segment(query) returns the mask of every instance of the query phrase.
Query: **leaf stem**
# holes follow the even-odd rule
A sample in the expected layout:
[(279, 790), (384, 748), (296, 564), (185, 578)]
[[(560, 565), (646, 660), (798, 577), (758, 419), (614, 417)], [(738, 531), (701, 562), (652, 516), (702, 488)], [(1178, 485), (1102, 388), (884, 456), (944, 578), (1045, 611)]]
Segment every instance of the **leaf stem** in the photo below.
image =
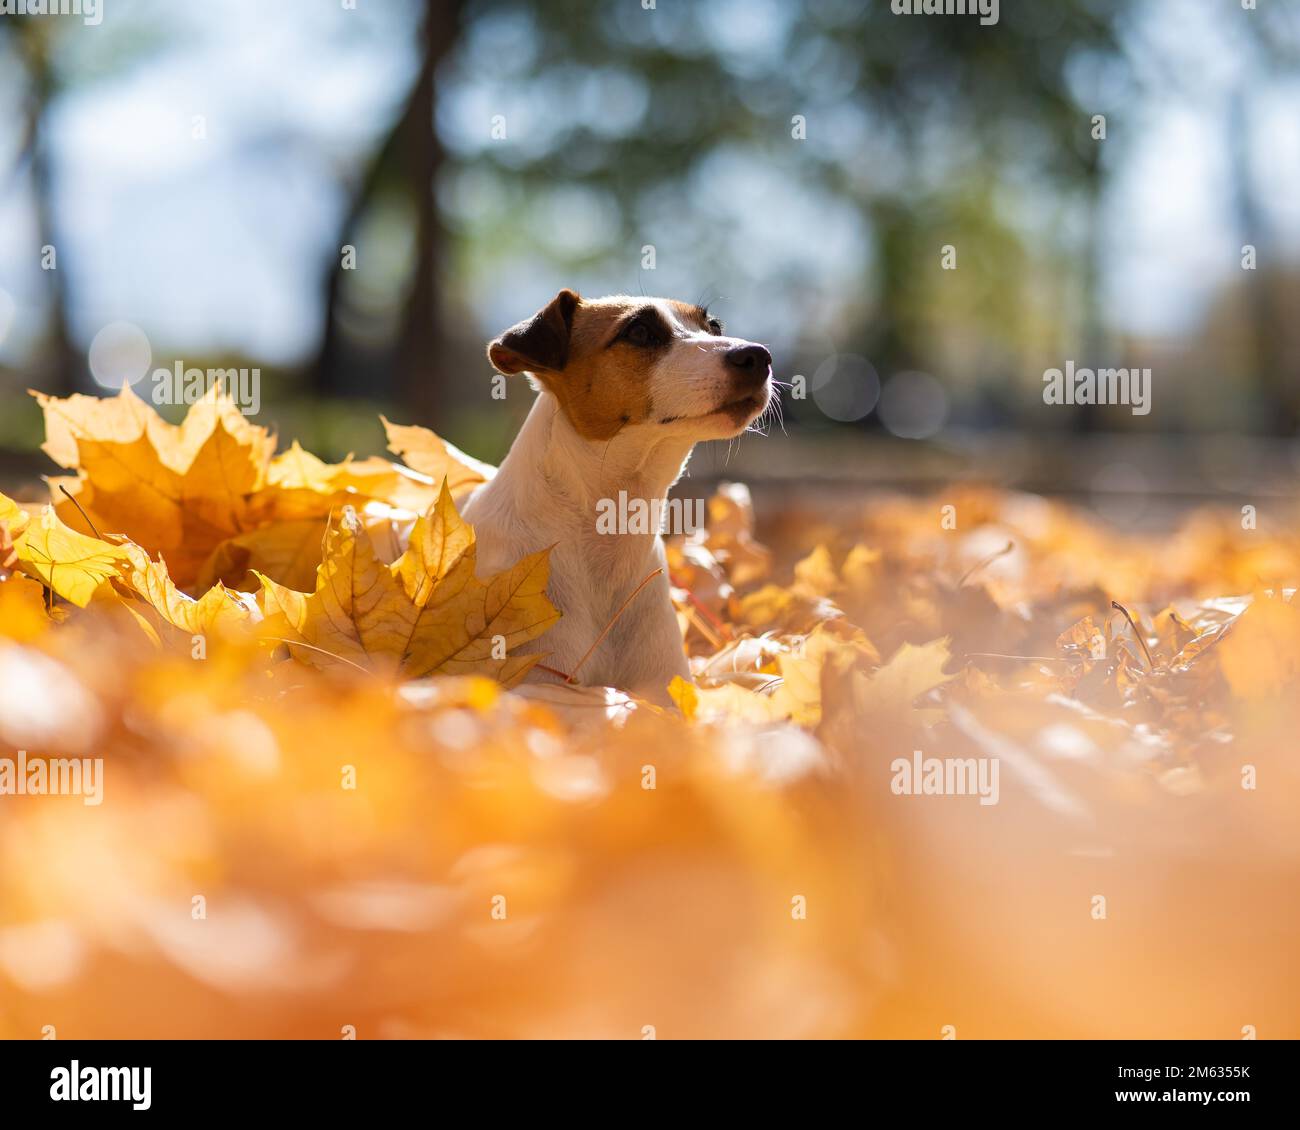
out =
[(996, 560), (1012, 552), (1015, 547), (1014, 541), (1008, 541), (1005, 547), (991, 554), (974, 565), (958, 580), (957, 588), (961, 588), (976, 573), (980, 571)]
[(1137, 641), (1140, 645), (1146, 658), (1149, 669), (1154, 670), (1155, 665), (1147, 644), (1143, 636), (1129, 611), (1117, 601), (1112, 600), (1111, 604), (1113, 609), (1120, 611), (1128, 622)]
[(563, 679), (566, 683), (570, 683), (572, 680), (571, 676), (562, 671), (539, 662), (534, 665), (534, 669), (543, 671)]
[(94, 535), (99, 540), (104, 540), (77, 499), (69, 492), (64, 484), (59, 484), (60, 491), (72, 502), (84, 519)]
[(367, 668), (329, 650), (302, 641), (266, 635), (260, 638), (282, 643), (290, 647), (300, 647), (316, 651), (354, 667), (368, 675), (375, 673)]
[(572, 683), (587, 660), (603, 640), (634, 598), (656, 577), (664, 572), (662, 567), (655, 570), (642, 580), (629, 596), (624, 601), (577, 664), (572, 673), (567, 677), (566, 682)]

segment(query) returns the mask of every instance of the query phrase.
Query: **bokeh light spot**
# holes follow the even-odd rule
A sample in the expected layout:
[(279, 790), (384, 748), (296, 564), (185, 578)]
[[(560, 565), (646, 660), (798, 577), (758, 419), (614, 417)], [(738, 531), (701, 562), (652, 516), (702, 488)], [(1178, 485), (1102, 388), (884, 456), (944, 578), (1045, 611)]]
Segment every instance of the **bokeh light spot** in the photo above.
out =
[(880, 397), (880, 382), (876, 371), (866, 359), (852, 354), (833, 354), (821, 363), (814, 373), (810, 385), (813, 398), (818, 408), (831, 419), (843, 422), (852, 422), (862, 419), (872, 411)]
[(122, 320), (106, 324), (95, 336), (89, 348), (88, 359), (91, 372), (96, 382), (104, 388), (118, 390), (125, 383), (136, 384), (148, 371), (152, 356), (151, 346), (145, 333), (136, 325)]

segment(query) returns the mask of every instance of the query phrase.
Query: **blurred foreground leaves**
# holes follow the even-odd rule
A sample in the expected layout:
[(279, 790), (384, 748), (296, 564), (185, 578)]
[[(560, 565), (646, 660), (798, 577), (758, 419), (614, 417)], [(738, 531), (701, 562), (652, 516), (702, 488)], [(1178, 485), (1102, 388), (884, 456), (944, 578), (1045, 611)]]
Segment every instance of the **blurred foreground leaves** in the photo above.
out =
[[(213, 397), (173, 429), (127, 395), (45, 402), (51, 456), (72, 474), (54, 484), (50, 508), (0, 500), (0, 756), (103, 758), (103, 800), (0, 795), (0, 1036), (211, 1036), (458, 1036), (916, 1036), (1158, 1036), (1300, 1036), (1300, 829), (1295, 734), (1300, 728), (1300, 543), (1279, 518), (1269, 535), (1207, 510), (1162, 539), (1124, 539), (1043, 498), (959, 487), (939, 499), (873, 498), (835, 525), (793, 505), (775, 517), (772, 550), (757, 542), (748, 491), (730, 484), (709, 501), (709, 529), (670, 544), (669, 565), (695, 681), (672, 687), (679, 711), (665, 711), (608, 688), (518, 683), (538, 657), (511, 653), (552, 623), (543, 553), (492, 579), (474, 576), (473, 534), (454, 502), (489, 473), (424, 430), (388, 425), (389, 441), (413, 466), (373, 458), (328, 465), (294, 445), (277, 457), (272, 439)], [(893, 762), (923, 756), (998, 760), (999, 797), (898, 795)]]

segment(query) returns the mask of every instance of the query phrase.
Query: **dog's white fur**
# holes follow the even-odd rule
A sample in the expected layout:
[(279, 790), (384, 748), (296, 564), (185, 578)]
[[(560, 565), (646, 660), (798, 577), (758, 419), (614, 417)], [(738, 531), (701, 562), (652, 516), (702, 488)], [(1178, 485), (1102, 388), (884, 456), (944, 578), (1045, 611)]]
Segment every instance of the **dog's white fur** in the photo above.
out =
[(552, 630), (521, 650), (550, 652), (546, 665), (571, 674), (638, 585), (657, 569), (664, 570), (635, 597), (579, 671), (576, 683), (619, 687), (658, 702), (667, 702), (666, 688), (674, 676), (690, 677), (681, 634), (671, 599), (663, 541), (659, 533), (597, 533), (597, 504), (626, 490), (628, 498), (663, 499), (682, 473), (697, 441), (737, 436), (767, 408), (771, 387), (769, 370), (752, 408), (723, 408), (736, 400), (736, 378), (723, 361), (724, 353), (753, 343), (708, 332), (687, 323), (674, 305), (662, 300), (627, 299), (640, 306), (654, 305), (672, 328), (672, 339), (643, 374), (655, 406), (654, 420), (630, 423), (608, 440), (587, 439), (574, 428), (556, 396), (533, 380), (540, 391), (520, 432), (495, 477), (475, 490), (462, 512), (476, 530), (479, 568), (484, 575), (503, 570), (525, 555), (551, 545), (549, 597), (563, 614)]

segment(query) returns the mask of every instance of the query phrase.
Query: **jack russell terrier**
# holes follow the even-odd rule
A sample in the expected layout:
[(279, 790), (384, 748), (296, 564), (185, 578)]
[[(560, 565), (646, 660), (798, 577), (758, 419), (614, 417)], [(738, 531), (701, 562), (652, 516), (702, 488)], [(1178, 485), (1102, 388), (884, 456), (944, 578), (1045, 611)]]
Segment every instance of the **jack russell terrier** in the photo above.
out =
[(703, 308), (676, 301), (620, 296), (589, 300), (566, 288), (538, 313), (504, 332), (488, 345), (488, 358), (501, 374), (527, 373), (539, 394), (497, 475), (474, 491), (462, 513), (477, 531), (478, 566), (485, 574), (505, 569), (527, 554), (552, 545), (548, 595), (563, 616), (543, 637), (520, 650), (550, 652), (547, 667), (572, 674), (574, 683), (615, 686), (658, 703), (668, 703), (667, 686), (675, 676), (690, 677), (671, 593), (660, 532), (611, 534), (597, 530), (598, 504), (620, 496), (661, 502), (682, 473), (696, 442), (739, 436), (767, 409), (771, 395), (771, 354), (764, 346), (724, 335), (722, 325)]

